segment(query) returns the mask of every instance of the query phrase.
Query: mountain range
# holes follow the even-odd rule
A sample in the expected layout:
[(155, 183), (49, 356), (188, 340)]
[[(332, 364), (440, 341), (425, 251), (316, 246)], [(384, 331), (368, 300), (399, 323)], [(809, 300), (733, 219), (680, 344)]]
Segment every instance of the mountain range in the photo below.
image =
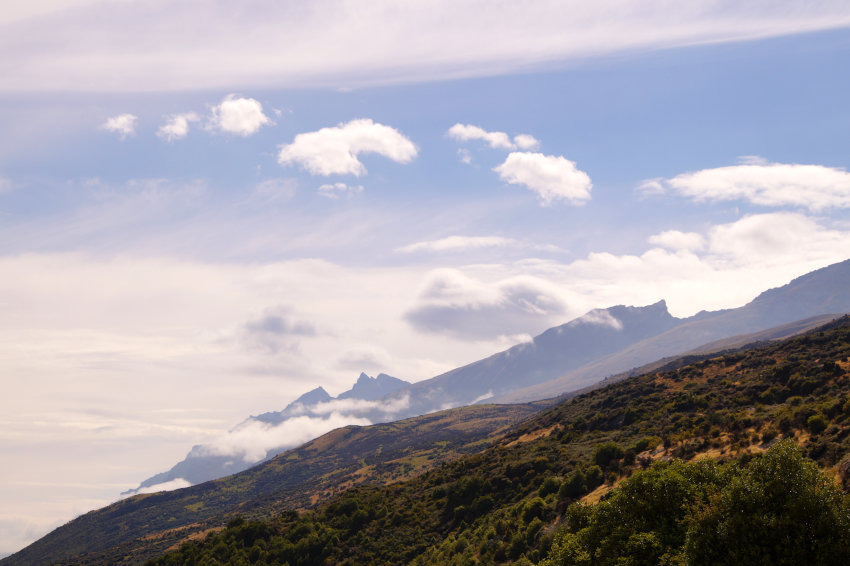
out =
[[(239, 474), (184, 489), (136, 496), (81, 516), (0, 563), (11, 566), (39, 564), (109, 566), (141, 564), (159, 555), (153, 565), (228, 564), (289, 565), (336, 564), (533, 564), (546, 557), (567, 516), (581, 518), (582, 507), (570, 514), (570, 503), (594, 504), (643, 468), (675, 458), (686, 460), (714, 459), (745, 464), (781, 439), (799, 446), (802, 454), (835, 477), (823, 479), (825, 485), (850, 487), (850, 317), (846, 316), (797, 337), (668, 362), (654, 371), (598, 387), (586, 393), (533, 404), (466, 406), (386, 424), (342, 427)], [(668, 491), (650, 483), (644, 491), (658, 493), (653, 513), (662, 517), (682, 511), (669, 506)], [(630, 510), (639, 519), (628, 527), (642, 529), (643, 506)], [(633, 545), (637, 551), (663, 552), (653, 545)], [(654, 558), (639, 563), (661, 563)]]
[[(254, 426), (272, 438), (278, 438), (297, 417), (325, 418), (333, 410), (353, 424), (378, 423), (476, 403), (514, 403), (549, 398), (596, 384), (604, 379), (659, 360), (693, 351), (707, 351), (712, 343), (717, 350), (736, 340), (746, 343), (757, 340), (758, 333), (767, 331), (772, 339), (783, 338), (816, 326), (834, 315), (850, 312), (850, 259), (800, 276), (787, 284), (761, 293), (753, 301), (739, 308), (701, 312), (686, 318), (672, 317), (664, 300), (642, 307), (620, 305), (591, 311), (565, 324), (548, 329), (528, 342), (443, 374), (413, 384), (382, 374), (372, 378), (362, 373), (353, 388), (333, 399), (320, 387), (303, 395), (283, 410), (246, 419), (232, 431), (238, 433)], [(151, 477), (128, 494), (182, 480), (195, 484), (249, 468), (300, 442), (267, 443), (263, 454), (221, 453), (208, 446), (197, 446), (171, 470)]]

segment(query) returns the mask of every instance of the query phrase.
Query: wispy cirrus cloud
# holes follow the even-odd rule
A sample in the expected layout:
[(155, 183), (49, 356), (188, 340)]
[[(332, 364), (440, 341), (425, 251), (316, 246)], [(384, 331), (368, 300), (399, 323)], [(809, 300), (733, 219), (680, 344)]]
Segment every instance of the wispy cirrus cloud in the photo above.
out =
[[(157, 0), (142, 3), (63, 0), (35, 8), (3, 10), (0, 20), (5, 26), (0, 48), (0, 89), (7, 91), (57, 90), (144, 91), (261, 87), (352, 86), (504, 74), (571, 60), (579, 60), (630, 50), (645, 50), (763, 38), (846, 26), (850, 21), (850, 9), (845, 2), (819, 2), (817, 8), (790, 0), (756, 0), (745, 3), (716, 2), (708, 0), (672, 4), (661, 0), (637, 3), (603, 0), (593, 2), (541, 0), (493, 5), (482, 0), (396, 2), (381, 0), (358, 4), (342, 0), (321, 0), (296, 8), (288, 2), (244, 0), (238, 9), (216, 0), (180, 3)], [(355, 10), (357, 25), (351, 25)]]
[(454, 251), (490, 247), (499, 247), (516, 244), (516, 239), (494, 236), (459, 236), (455, 235), (437, 240), (417, 242), (396, 249), (396, 251), (404, 253)]
[(320, 195), (330, 199), (337, 199), (343, 196), (351, 196), (363, 192), (364, 188), (363, 185), (351, 185), (340, 182), (335, 183), (324, 184), (318, 187), (318, 192)]
[(357, 119), (335, 126), (296, 135), (292, 143), (281, 146), (278, 156), (278, 163), (283, 166), (298, 164), (314, 175), (328, 176), (335, 174), (361, 176), (367, 173), (366, 167), (359, 159), (359, 155), (375, 153), (401, 164), (409, 163), (417, 156), (418, 150), (415, 144), (396, 129), (376, 122), (370, 119)]
[(850, 208), (850, 174), (845, 169), (815, 165), (772, 163), (750, 157), (742, 164), (684, 173), (669, 179), (658, 178), (645, 181), (637, 189), (649, 194), (673, 193), (699, 202), (712, 201), (745, 201), (759, 206), (804, 208), (815, 212), (833, 208)]

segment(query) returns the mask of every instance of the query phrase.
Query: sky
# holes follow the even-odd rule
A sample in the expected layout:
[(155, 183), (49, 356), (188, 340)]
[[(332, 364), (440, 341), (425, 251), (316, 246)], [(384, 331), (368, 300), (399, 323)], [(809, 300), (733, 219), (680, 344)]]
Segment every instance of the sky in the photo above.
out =
[[(595, 308), (666, 301), (673, 316), (744, 305), (762, 291), (850, 256), (850, 6), (846, 2), (732, 1), (430, 1), (115, 0), (0, 1), (0, 413), (0, 553), (13, 552), (77, 515), (116, 500), (119, 493), (180, 461), (194, 444), (213, 442), (247, 416), (279, 409), (320, 384), (333, 396), (349, 388), (362, 370), (417, 381), (495, 353)], [(290, 432), (295, 442), (342, 423), (334, 414)]]

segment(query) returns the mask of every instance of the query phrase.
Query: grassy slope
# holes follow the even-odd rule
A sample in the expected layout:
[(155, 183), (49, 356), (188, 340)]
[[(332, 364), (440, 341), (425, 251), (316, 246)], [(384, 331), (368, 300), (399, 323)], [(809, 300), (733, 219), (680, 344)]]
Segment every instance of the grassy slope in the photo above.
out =
[[(260, 523), (235, 524), (200, 544), (190, 544), (156, 562), (162, 565), (202, 563), (255, 564), (430, 564), (519, 563), (544, 557), (564, 509), (575, 497), (595, 501), (625, 476), (653, 459), (712, 457), (733, 460), (761, 450), (778, 437), (794, 438), (821, 467), (834, 471), (846, 484), (850, 443), (850, 319), (845, 319), (803, 336), (753, 350), (717, 355), (679, 368), (677, 364), (601, 388), (551, 408), (511, 429), (492, 448), (441, 465), (412, 481), (355, 487), (308, 513), (287, 513)], [(626, 450), (622, 456), (593, 464), (597, 447), (612, 441)], [(580, 469), (588, 481), (574, 489), (569, 485)], [(601, 485), (589, 478), (601, 475)]]
[(201, 536), (212, 529), (221, 528), (233, 514), (248, 517), (271, 517), (284, 510), (305, 508), (327, 499), (343, 489), (366, 482), (388, 484), (412, 477), (447, 460), (484, 449), (502, 428), (513, 425), (542, 408), (543, 403), (511, 406), (475, 406), (450, 410), (388, 424), (341, 428), (242, 473), (178, 491), (136, 496), (79, 517), (2, 562), (4, 566), (22, 564), (137, 564), (170, 548), (181, 541)]

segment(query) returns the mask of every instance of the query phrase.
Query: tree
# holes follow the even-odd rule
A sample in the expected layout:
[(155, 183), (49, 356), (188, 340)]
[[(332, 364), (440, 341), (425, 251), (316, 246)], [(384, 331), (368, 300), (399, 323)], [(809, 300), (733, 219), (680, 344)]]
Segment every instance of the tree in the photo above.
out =
[(850, 506), (845, 495), (810, 461), (804, 459), (798, 447), (790, 439), (779, 443), (762, 456), (753, 460), (722, 489), (718, 497), (696, 514), (687, 537), (686, 553), (692, 563), (767, 565), (823, 564), (850, 564)]
[(582, 565), (702, 564), (723, 565), (850, 565), (850, 501), (812, 461), (805, 459), (793, 441), (783, 440), (762, 455), (754, 457), (743, 467), (733, 463), (722, 466), (708, 460), (693, 463), (657, 462), (645, 470), (636, 472), (596, 506), (575, 503), (567, 509), (567, 528), (555, 538), (551, 553), (541, 566)]

